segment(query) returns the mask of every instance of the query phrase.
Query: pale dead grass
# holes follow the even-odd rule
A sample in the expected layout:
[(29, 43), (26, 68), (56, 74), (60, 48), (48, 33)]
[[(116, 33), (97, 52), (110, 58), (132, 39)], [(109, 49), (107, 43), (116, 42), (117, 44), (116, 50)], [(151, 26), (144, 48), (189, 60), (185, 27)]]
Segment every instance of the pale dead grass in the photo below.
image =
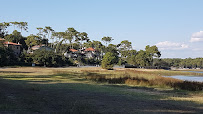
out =
[[(195, 102), (199, 104), (203, 104), (203, 96), (202, 96), (192, 95), (194, 96), (184, 97), (172, 97), (168, 98), (176, 101), (188, 101)], [(203, 107), (202, 106), (202, 108), (203, 108)]]

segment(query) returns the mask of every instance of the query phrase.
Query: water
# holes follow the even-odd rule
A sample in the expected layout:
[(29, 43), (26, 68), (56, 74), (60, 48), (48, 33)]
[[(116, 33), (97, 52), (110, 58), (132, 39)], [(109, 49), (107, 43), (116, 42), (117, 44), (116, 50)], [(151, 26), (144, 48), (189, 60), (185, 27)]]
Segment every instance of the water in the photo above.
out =
[(182, 80), (189, 81), (203, 82), (203, 77), (197, 76), (187, 76), (181, 75), (177, 75), (175, 76), (163, 76), (165, 77), (169, 77)]
[(203, 73), (203, 71), (185, 71), (183, 72), (188, 72), (199, 73)]

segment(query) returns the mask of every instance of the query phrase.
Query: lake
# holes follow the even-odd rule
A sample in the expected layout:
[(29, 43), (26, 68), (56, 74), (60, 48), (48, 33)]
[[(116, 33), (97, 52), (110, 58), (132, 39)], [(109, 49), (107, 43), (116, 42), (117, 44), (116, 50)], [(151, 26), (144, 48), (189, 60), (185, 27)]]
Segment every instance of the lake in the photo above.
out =
[(183, 72), (188, 72), (199, 73), (203, 73), (203, 71), (185, 71)]
[(187, 76), (181, 75), (177, 75), (175, 76), (163, 76), (165, 77), (169, 77), (182, 80), (189, 81), (203, 82), (203, 77), (197, 76)]

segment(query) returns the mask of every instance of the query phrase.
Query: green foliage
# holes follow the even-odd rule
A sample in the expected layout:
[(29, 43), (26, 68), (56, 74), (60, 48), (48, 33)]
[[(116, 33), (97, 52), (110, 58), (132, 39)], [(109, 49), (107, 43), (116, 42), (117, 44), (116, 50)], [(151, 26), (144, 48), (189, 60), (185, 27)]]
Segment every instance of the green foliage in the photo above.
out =
[(111, 52), (107, 52), (104, 56), (102, 62), (101, 66), (102, 64), (102, 68), (107, 69), (112, 69), (114, 65), (114, 63), (115, 65), (118, 59), (118, 57), (112, 53)]
[(153, 57), (157, 57), (157, 58), (161, 57), (161, 54), (159, 50), (158, 51), (158, 47), (154, 46), (156, 45), (150, 47), (148, 44), (145, 49), (147, 53), (148, 53)]
[(142, 67), (147, 66), (151, 65), (150, 64), (150, 59), (151, 59), (148, 53), (145, 52), (147, 51), (140, 50), (136, 56), (135, 57), (135, 61), (138, 65)]
[(103, 41), (106, 43), (106, 47), (108, 42), (109, 43), (113, 40), (115, 40), (111, 38), (113, 37), (110, 37), (106, 36), (108, 37), (103, 37), (102, 40)]
[(24, 49), (27, 49), (27, 46), (25, 42), (26, 38), (21, 35), (21, 32), (19, 32), (16, 30), (15, 30), (11, 33), (13, 34), (9, 34), (4, 37), (6, 41), (15, 42), (13, 43), (18, 43), (22, 44), (22, 48)]
[(15, 65), (18, 61), (15, 56), (13, 52), (13, 51), (6, 47), (0, 42), (0, 66), (6, 66)]
[(33, 59), (34, 63), (41, 65), (52, 67), (53, 66), (61, 66), (65, 64), (66, 64), (67, 60), (64, 56), (63, 58), (62, 56), (57, 54), (52, 51), (42, 50), (37, 50), (34, 52)]
[(35, 45), (37, 45), (37, 36), (31, 34), (30, 37), (29, 35), (25, 41), (26, 45), (30, 48)]
[(166, 62), (167, 62), (170, 67), (185, 68), (203, 68), (203, 58), (193, 58), (195, 59), (189, 58), (183, 59), (175, 58), (171, 59), (167, 58), (168, 59), (161, 59)]
[(129, 50), (132, 48), (132, 43), (127, 40), (123, 40), (125, 41), (121, 41), (121, 43), (119, 45), (120, 50), (122, 51), (126, 50), (124, 51)]
[(10, 25), (10, 23), (2, 22), (4, 23), (0, 23), (0, 38), (4, 38), (5, 34), (6, 36), (7, 31), (6, 30)]
[(14, 21), (16, 22), (9, 22), (14, 25), (14, 31), (16, 26), (21, 30), (22, 33), (22, 29), (23, 30), (27, 31), (28, 29), (28, 23), (26, 22), (18, 22)]

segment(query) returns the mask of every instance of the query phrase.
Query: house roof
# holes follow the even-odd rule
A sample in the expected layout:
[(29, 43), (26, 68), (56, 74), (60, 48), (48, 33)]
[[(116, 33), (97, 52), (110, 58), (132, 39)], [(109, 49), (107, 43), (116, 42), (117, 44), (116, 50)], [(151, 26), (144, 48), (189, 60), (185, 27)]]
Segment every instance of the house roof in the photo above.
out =
[(38, 45), (36, 45), (32, 47), (32, 50), (35, 50), (40, 48), (42, 46)]
[(69, 49), (69, 51), (74, 52), (79, 51), (74, 49)]
[(19, 44), (11, 42), (10, 42), (7, 41), (3, 43), (6, 45), (10, 45), (8, 44), (13, 45), (22, 45), (20, 44)]
[(1, 38), (0, 37), (0, 41), (6, 40)]
[(91, 48), (86, 48), (85, 51), (96, 51), (94, 48), (90, 47)]
[(31, 48), (33, 50), (35, 50), (43, 48), (51, 48), (49, 47), (48, 47), (43, 44), (41, 45), (36, 45)]

